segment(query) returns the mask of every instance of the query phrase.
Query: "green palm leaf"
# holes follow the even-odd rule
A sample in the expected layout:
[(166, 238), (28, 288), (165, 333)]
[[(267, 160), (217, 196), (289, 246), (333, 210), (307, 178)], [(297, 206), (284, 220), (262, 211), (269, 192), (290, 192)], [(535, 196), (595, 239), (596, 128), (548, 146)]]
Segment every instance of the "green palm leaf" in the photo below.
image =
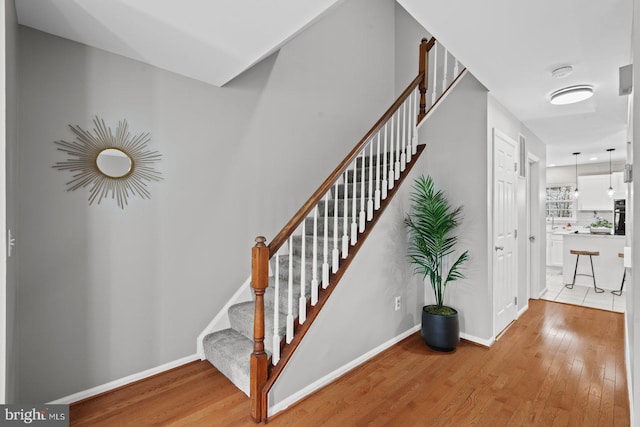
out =
[(445, 291), (448, 283), (463, 278), (462, 266), (469, 258), (468, 250), (461, 254), (445, 272), (445, 263), (448, 257), (454, 253), (458, 238), (451, 233), (460, 223), (462, 212), (462, 207), (452, 208), (443, 192), (435, 190), (432, 177), (421, 176), (415, 180), (413, 190), (410, 197), (411, 203), (411, 213), (404, 219), (410, 234), (408, 255), (414, 265), (414, 272), (423, 276), (423, 278), (429, 277), (438, 307), (443, 305)]

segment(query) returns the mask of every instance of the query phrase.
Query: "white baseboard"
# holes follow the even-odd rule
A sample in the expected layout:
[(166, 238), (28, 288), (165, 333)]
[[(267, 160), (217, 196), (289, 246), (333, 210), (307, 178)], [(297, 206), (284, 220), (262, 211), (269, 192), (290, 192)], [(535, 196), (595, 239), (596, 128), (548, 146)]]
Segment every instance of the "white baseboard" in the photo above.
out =
[(286, 409), (290, 406), (317, 390), (332, 382), (349, 371), (353, 369), (385, 350), (421, 329), (421, 325), (417, 325), (364, 354), (356, 359), (346, 364), (314, 382), (269, 408), (268, 412), (268, 416), (272, 416)]
[(517, 314), (517, 319), (518, 319), (527, 311), (529, 307), (527, 303), (526, 305), (519, 310)]
[(635, 417), (634, 414), (634, 404), (633, 393), (632, 378), (631, 353), (629, 345), (629, 338), (627, 326), (628, 317), (627, 316), (627, 310), (625, 310), (624, 315), (624, 328), (625, 350), (625, 354), (626, 376), (628, 392), (629, 405), (630, 417), (630, 425), (636, 425), (634, 422)]
[(200, 359), (196, 353), (164, 364), (159, 366), (112, 381), (105, 384), (88, 389), (47, 403), (49, 404), (69, 404), (104, 393), (140, 380), (191, 362)]
[(494, 344), (495, 340), (495, 337), (490, 337), (492, 338), (486, 339), (481, 338), (462, 332), (460, 332), (460, 338), (467, 340), (486, 347), (490, 347)]

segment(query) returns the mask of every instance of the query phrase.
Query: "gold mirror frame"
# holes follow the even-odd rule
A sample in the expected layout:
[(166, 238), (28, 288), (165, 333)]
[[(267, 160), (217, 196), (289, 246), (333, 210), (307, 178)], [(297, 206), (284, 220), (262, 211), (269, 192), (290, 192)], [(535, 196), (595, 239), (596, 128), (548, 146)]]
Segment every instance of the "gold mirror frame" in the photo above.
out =
[[(142, 133), (133, 137), (128, 130), (128, 124), (126, 120), (120, 120), (114, 134), (104, 121), (96, 116), (93, 120), (94, 127), (92, 133), (84, 130), (79, 126), (68, 125), (75, 136), (75, 140), (71, 142), (62, 140), (53, 142), (59, 145), (58, 149), (70, 157), (65, 161), (55, 163), (53, 168), (73, 172), (72, 179), (66, 183), (68, 191), (74, 191), (80, 188), (89, 186), (89, 202), (90, 206), (96, 200), (98, 205), (102, 200), (110, 195), (123, 210), (128, 203), (128, 198), (136, 195), (149, 200), (151, 195), (148, 189), (148, 183), (162, 180), (161, 173), (154, 169), (154, 164), (160, 160), (161, 154), (157, 151), (150, 151), (147, 146), (150, 141), (149, 133)], [(98, 156), (103, 152), (110, 149), (117, 150), (125, 154), (131, 160), (131, 167), (129, 172), (119, 177), (110, 176), (100, 170), (97, 163)]]

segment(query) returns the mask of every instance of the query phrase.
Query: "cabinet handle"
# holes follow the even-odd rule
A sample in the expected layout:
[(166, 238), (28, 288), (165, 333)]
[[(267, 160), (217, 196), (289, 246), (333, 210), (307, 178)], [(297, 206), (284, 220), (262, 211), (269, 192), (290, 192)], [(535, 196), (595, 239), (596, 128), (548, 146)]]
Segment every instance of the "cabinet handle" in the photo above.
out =
[(497, 251), (500, 250), (504, 250), (504, 247), (502, 246), (495, 246), (495, 250)]

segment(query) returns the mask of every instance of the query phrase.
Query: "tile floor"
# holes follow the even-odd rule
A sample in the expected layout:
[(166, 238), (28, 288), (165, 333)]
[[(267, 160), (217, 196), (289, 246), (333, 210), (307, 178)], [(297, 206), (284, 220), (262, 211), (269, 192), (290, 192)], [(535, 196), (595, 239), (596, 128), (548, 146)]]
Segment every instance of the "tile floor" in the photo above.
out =
[(603, 293), (596, 294), (592, 286), (587, 286), (575, 285), (573, 289), (569, 289), (564, 286), (561, 267), (547, 267), (546, 281), (548, 290), (542, 297), (542, 299), (607, 310), (618, 312), (625, 312), (626, 297), (624, 291), (620, 297), (615, 295), (608, 290)]

